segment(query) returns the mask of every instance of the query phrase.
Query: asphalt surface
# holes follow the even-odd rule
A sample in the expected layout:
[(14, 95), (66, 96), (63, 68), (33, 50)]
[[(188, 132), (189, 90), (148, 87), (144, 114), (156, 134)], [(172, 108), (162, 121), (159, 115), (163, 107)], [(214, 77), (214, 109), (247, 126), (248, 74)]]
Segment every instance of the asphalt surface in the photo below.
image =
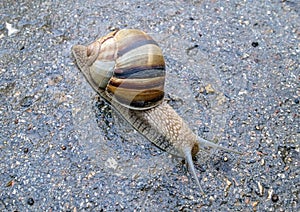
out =
[[(299, 178), (299, 142), (300, 62), (300, 4), (298, 0), (282, 1), (153, 1), (2, 1), (0, 3), (0, 205), (0, 211), (299, 211)], [(157, 41), (163, 50), (168, 68), (166, 92), (168, 101), (199, 135), (244, 153), (240, 155), (219, 151), (210, 153), (200, 152), (195, 163), (201, 185), (206, 194), (201, 196), (196, 184), (180, 160), (175, 160), (168, 154), (160, 150), (136, 132), (102, 101), (90, 87), (76, 66), (70, 50), (73, 45), (89, 43), (117, 28), (136, 28), (146, 31)]]

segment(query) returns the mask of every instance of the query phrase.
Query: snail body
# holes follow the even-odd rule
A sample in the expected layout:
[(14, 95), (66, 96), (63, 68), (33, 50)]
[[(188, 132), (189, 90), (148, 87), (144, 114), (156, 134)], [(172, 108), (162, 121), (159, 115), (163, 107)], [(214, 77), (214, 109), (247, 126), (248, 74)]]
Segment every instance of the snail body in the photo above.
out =
[(140, 30), (130, 29), (125, 29), (112, 32), (87, 46), (79, 45), (72, 46), (72, 51), (78, 66), (93, 89), (107, 102), (134, 128), (145, 137), (161, 149), (171, 154), (185, 159), (186, 160), (199, 188), (202, 191), (198, 178), (196, 174), (192, 159), (199, 151), (204, 146), (221, 149), (238, 153), (238, 152), (220, 146), (212, 142), (202, 139), (195, 135), (185, 122), (176, 112), (164, 99), (164, 85), (166, 72), (164, 58), (161, 50), (157, 43), (148, 35)]

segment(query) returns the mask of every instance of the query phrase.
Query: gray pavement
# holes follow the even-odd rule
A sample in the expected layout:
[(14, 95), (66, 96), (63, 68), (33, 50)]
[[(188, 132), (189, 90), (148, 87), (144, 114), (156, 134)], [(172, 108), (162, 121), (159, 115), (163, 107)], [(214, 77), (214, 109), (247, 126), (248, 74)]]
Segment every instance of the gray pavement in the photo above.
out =
[[(299, 211), (299, 140), (300, 62), (300, 2), (296, 0), (284, 1), (157, 1), (13, 1), (1, 0), (0, 5), (0, 206), (0, 211), (203, 211)], [(73, 45), (89, 43), (117, 28), (137, 28), (147, 32), (162, 46), (168, 69), (166, 91), (169, 102), (201, 137), (218, 142), (222, 145), (245, 153), (241, 156), (221, 151), (208, 153), (200, 152), (195, 163), (201, 185), (207, 195), (201, 195), (193, 178), (189, 175), (182, 162), (161, 151), (135, 131), (102, 101), (90, 87), (75, 65), (70, 50)]]

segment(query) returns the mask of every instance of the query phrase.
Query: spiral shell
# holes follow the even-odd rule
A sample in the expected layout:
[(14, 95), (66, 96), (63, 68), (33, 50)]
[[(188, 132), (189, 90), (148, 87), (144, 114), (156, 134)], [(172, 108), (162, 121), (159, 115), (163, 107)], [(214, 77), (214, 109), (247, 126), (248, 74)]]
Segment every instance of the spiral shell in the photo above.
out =
[(108, 96), (118, 103), (131, 109), (140, 110), (148, 109), (156, 106), (161, 103), (164, 97), (165, 69), (165, 64), (161, 49), (155, 41), (148, 35), (140, 30), (128, 29), (112, 32), (89, 45), (87, 49), (87, 54), (90, 55), (96, 54), (93, 58), (94, 60), (89, 68), (90, 76), (93, 81), (98, 88), (105, 90), (107, 96)]

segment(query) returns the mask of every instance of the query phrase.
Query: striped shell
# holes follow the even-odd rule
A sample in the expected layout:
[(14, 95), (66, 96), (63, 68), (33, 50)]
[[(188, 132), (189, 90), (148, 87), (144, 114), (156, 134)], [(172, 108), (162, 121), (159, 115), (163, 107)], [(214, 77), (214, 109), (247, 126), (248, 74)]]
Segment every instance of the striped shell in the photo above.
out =
[(91, 54), (97, 51), (99, 51), (95, 60), (89, 68), (91, 77), (94, 82), (101, 89), (105, 89), (107, 95), (113, 100), (126, 107), (137, 110), (143, 110), (151, 108), (161, 103), (164, 97), (165, 68), (165, 64), (161, 49), (155, 41), (148, 35), (140, 30), (128, 29), (122, 30), (109, 33), (107, 36), (102, 37), (95, 42), (88, 46), (87, 54)]

